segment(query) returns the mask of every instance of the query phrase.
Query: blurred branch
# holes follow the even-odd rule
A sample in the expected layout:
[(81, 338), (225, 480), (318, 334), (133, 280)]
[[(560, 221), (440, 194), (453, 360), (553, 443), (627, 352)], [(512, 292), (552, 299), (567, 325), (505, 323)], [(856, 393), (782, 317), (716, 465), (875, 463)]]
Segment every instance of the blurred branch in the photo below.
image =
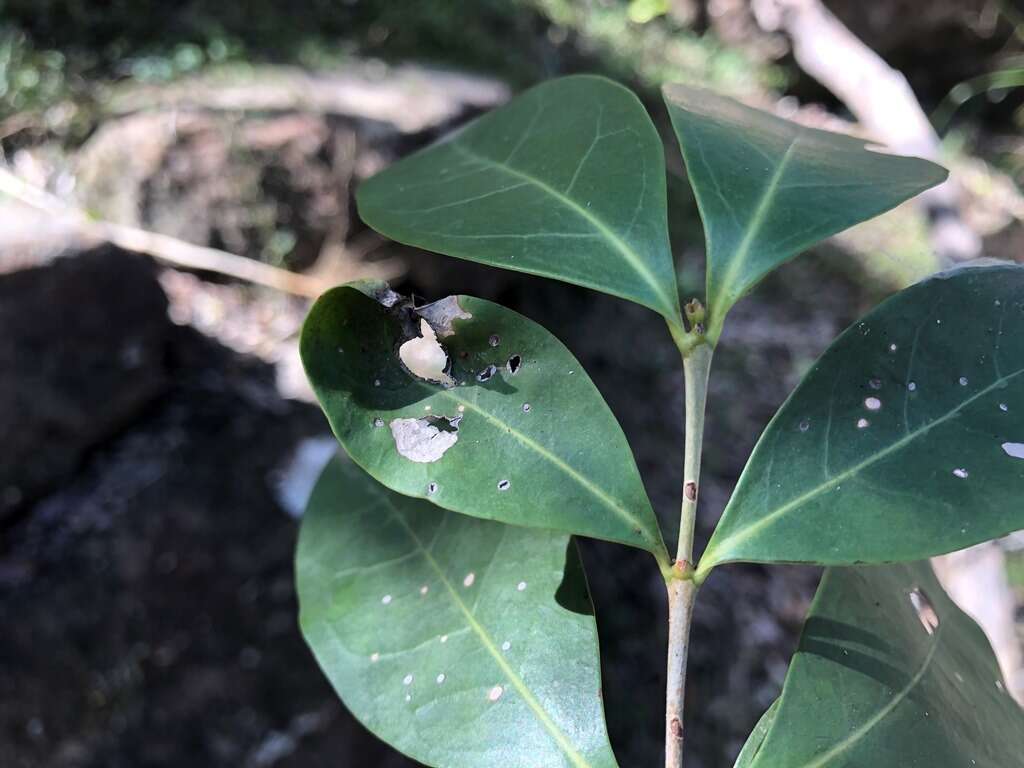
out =
[[(751, 0), (751, 7), (759, 25), (767, 31), (783, 30), (792, 41), (794, 57), (801, 68), (840, 99), (870, 134), (896, 151), (935, 160), (941, 155), (939, 139), (905, 77), (889, 65), (858, 38), (818, 0)], [(963, 220), (961, 214), (961, 190), (954, 180), (921, 194), (919, 198), (926, 208), (932, 228), (932, 244), (943, 262), (955, 262), (977, 257), (981, 250), (981, 239)]]
[[(153, 258), (176, 267), (212, 272), (298, 296), (316, 297), (338, 281), (339, 275), (310, 276), (293, 272), (220, 250), (189, 243), (176, 238), (138, 228), (90, 218), (85, 212), (72, 206), (45, 190), (25, 182), (7, 169), (0, 167), (0, 192), (44, 212), (72, 217), (82, 233), (111, 243), (124, 249), (149, 255)], [(392, 260), (362, 267), (359, 276), (384, 279), (395, 276), (400, 272), (397, 263)]]

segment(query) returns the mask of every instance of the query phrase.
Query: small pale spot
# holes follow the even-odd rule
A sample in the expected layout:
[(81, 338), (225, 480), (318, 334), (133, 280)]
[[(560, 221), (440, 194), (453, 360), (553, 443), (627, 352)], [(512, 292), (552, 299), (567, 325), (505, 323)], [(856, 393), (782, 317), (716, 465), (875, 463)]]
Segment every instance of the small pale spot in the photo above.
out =
[(432, 410), (432, 406), (430, 405), (425, 405), (424, 408), (424, 410), (429, 412), (430, 411)]
[(375, 428), (382, 428), (385, 423), (383, 419), (379, 417), (374, 419), (373, 424)]
[(474, 583), (476, 578), (474, 572), (470, 572), (464, 577), (463, 582), (463, 586), (467, 588), (471, 587)]
[(810, 425), (810, 420), (804, 419), (799, 423), (798, 428), (800, 432), (808, 432)]
[(858, 429), (865, 429), (870, 426), (870, 421), (865, 418), (861, 418), (857, 420), (856, 425)]
[(375, 663), (379, 661), (381, 655), (377, 652), (373, 652), (375, 653), (371, 654), (370, 659), (371, 663)]
[(457, 410), (461, 413), (465, 411), (465, 405), (461, 405), (460, 403)]
[(407, 686), (411, 685), (414, 679), (414, 677), (411, 673), (406, 675), (403, 679), (403, 685)]
[(912, 381), (907, 384), (907, 389), (912, 392), (916, 391), (917, 387), (916, 383)]
[(1001, 692), (1005, 692), (1005, 687), (1001, 681), (996, 679), (995, 684), (995, 685), (998, 691)]
[(527, 403), (524, 403), (522, 407), (523, 412), (528, 413), (530, 412), (532, 408), (531, 404)]
[(388, 594), (387, 594), (382, 597), (381, 602), (384, 605), (389, 605), (392, 601), (392, 595)]
[(511, 648), (511, 644), (510, 641), (505, 640), (502, 644), (501, 648), (503, 651), (507, 651)]
[(504, 690), (502, 686), (497, 685), (490, 690), (488, 694), (488, 699), (492, 702), (496, 702), (502, 695)]
[(1007, 412), (1008, 410), (1008, 405), (1005, 403), (1000, 403), (998, 407), (1003, 412)]
[(925, 630), (929, 635), (933, 635), (938, 628), (940, 623), (939, 618), (930, 600), (924, 591), (919, 588), (914, 588), (909, 593), (909, 598), (912, 606), (916, 612), (921, 623)]
[(441, 643), (445, 643), (448, 641), (448, 637), (449, 637), (446, 633), (445, 635), (441, 635), (439, 639)]
[(522, 592), (527, 588), (527, 582), (523, 581), (521, 581), (517, 584), (517, 588), (516, 586), (517, 591)]
[(894, 343), (893, 343), (889, 345), (889, 351), (893, 353), (895, 353), (898, 349), (898, 345)]
[(881, 409), (882, 403), (880, 399), (875, 397), (869, 397), (864, 400), (864, 405), (868, 410), (873, 411), (877, 411)]
[(405, 700), (406, 702), (410, 702), (411, 700), (411, 696), (412, 695), (408, 694), (405, 696)]
[(1003, 442), (1001, 446), (1004, 452), (1010, 457), (1020, 459), (1024, 459), (1024, 443)]
[(496, 334), (493, 334), (489, 337), (488, 342), (489, 346), (493, 347), (497, 347), (500, 343), (500, 336)]
[(967, 377), (960, 377), (958, 381), (961, 386), (967, 386), (969, 382), (969, 381)]
[(877, 378), (872, 378), (868, 383), (869, 387), (873, 390), (880, 390), (882, 387), (882, 381)]
[(955, 468), (952, 473), (956, 477), (961, 479), (965, 479), (969, 477), (969, 473), (967, 469), (963, 468)]
[(429, 586), (427, 585), (422, 585), (420, 588), (419, 592), (421, 596), (425, 596), (429, 591)]
[(443, 673), (441, 673), (437, 675), (436, 679), (436, 683), (439, 685), (444, 683), (446, 679), (446, 675)]
[(379, 379), (375, 379), (374, 382), (374, 386), (376, 387), (380, 387), (381, 385), (381, 383)]
[(498, 481), (497, 487), (499, 491), (507, 491), (510, 487), (510, 481), (506, 479)]

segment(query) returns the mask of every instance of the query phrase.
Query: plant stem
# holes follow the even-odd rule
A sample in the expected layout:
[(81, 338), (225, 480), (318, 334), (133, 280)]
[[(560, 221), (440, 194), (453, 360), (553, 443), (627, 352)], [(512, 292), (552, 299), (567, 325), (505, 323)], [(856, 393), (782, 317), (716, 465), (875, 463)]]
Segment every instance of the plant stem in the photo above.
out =
[(710, 344), (701, 343), (684, 350), (680, 345), (683, 358), (685, 389), (685, 433), (683, 498), (681, 508), (678, 548), (672, 576), (667, 582), (669, 605), (669, 627), (666, 698), (666, 768), (681, 768), (683, 749), (683, 717), (686, 670), (691, 622), (697, 586), (694, 581), (692, 560), (708, 380), (713, 350)]

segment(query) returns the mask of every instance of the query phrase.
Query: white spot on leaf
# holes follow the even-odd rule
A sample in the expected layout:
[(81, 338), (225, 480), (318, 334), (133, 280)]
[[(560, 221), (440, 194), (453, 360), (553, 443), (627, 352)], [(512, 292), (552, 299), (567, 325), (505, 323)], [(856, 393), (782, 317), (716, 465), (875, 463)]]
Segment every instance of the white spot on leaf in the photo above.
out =
[(522, 592), (523, 590), (524, 592), (527, 587), (527, 582), (523, 581), (520, 581), (516, 587), (517, 591)]
[(1010, 457), (1020, 459), (1024, 459), (1024, 443), (1020, 443), (1004, 442), (1001, 446), (1004, 452)]
[(969, 473), (967, 469), (963, 468), (955, 468), (953, 471), (953, 475), (961, 479), (965, 479), (969, 477)]
[(458, 441), (458, 433), (456, 429), (444, 430), (436, 426), (443, 420), (439, 419), (427, 419), (399, 418), (391, 421), (389, 426), (399, 454), (413, 462), (428, 463), (438, 461), (448, 449)]
[(470, 572), (464, 577), (463, 582), (463, 586), (467, 588), (471, 587), (474, 583), (476, 578), (474, 572)]
[(388, 594), (387, 594), (382, 597), (381, 602), (384, 605), (389, 605), (392, 601), (392, 595)]
[(869, 397), (864, 400), (864, 405), (868, 410), (873, 411), (878, 411), (882, 407), (882, 403), (880, 399), (876, 397)]
[(414, 677), (411, 673), (406, 675), (403, 679), (403, 685), (407, 686), (411, 685), (414, 679)]
[(914, 588), (909, 593), (909, 597), (911, 604), (918, 616), (919, 620), (926, 631), (929, 635), (933, 635), (938, 628), (940, 623), (939, 618), (931, 602), (923, 590), (919, 588)]
[(504, 690), (502, 686), (498, 685), (491, 688), (488, 694), (488, 699), (492, 702), (496, 702), (502, 695)]
[(434, 330), (427, 321), (421, 319), (420, 324), (421, 336), (407, 340), (399, 348), (399, 357), (408, 370), (417, 377), (449, 387), (455, 383), (451, 376), (446, 373), (448, 362), (448, 356), (438, 341)]

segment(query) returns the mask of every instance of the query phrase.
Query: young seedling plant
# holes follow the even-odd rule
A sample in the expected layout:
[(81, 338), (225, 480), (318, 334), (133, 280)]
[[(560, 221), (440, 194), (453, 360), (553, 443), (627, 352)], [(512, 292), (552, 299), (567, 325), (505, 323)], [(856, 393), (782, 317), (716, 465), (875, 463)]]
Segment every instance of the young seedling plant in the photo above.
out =
[(1005, 768), (1024, 765), (1024, 716), (1008, 693), (983, 632), (944, 595), (926, 559), (1024, 528), (1024, 268), (1007, 264), (968, 267), (937, 275), (892, 296), (835, 340), (766, 427), (699, 562), (693, 552), (708, 376), (728, 312), (763, 276), (816, 242), (884, 211), (945, 180), (946, 171), (925, 160), (887, 155), (853, 138), (799, 126), (700, 89), (670, 85), (663, 94), (706, 230), (706, 298), (681, 304), (669, 241), (663, 144), (639, 100), (625, 88), (599, 77), (575, 76), (546, 82), (367, 181), (358, 192), (359, 213), (370, 226), (396, 241), (439, 253), (582, 285), (642, 304), (663, 316), (682, 358), (685, 384), (685, 432), (678, 545), (670, 557), (625, 436), (598, 391), (571, 352), (537, 323), (486, 299), (455, 295), (422, 306), (380, 284), (357, 283), (332, 289), (315, 302), (303, 329), (300, 352), (309, 378), (335, 434), (350, 458), (329, 463), (311, 496), (297, 551), (301, 629), (324, 671), (350, 710), (375, 734), (418, 762), (439, 768), (609, 768), (616, 765), (603, 718), (596, 624), (574, 536), (589, 536), (647, 550), (666, 583), (669, 612), (665, 768), (682, 766), (686, 660), (694, 598), (713, 568), (734, 562), (827, 565), (782, 690), (749, 738), (736, 764), (748, 768), (904, 766)]

